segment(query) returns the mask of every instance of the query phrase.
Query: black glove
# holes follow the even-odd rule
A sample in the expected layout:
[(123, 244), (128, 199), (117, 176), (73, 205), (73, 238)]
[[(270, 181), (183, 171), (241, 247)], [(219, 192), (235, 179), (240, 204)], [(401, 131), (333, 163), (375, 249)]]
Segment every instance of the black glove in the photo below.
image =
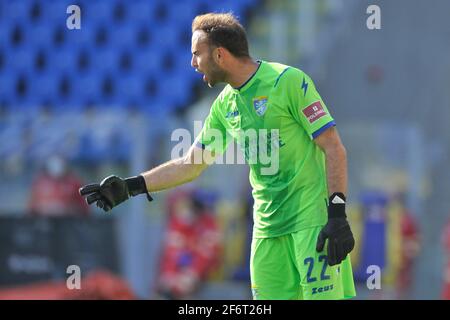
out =
[(328, 221), (321, 231), (318, 237), (316, 249), (319, 252), (323, 251), (326, 239), (328, 239), (328, 249), (327, 247), (328, 263), (331, 266), (340, 264), (353, 249), (355, 244), (354, 238), (346, 217), (345, 210), (345, 196), (341, 193), (335, 193), (329, 198), (328, 211)]
[(121, 203), (127, 200), (131, 196), (135, 196), (139, 194), (146, 193), (149, 201), (153, 200), (147, 190), (144, 177), (141, 175), (124, 179), (114, 175), (106, 177), (100, 184), (89, 184), (79, 189), (80, 196), (86, 196), (86, 202), (90, 205), (95, 202), (97, 206), (107, 212)]

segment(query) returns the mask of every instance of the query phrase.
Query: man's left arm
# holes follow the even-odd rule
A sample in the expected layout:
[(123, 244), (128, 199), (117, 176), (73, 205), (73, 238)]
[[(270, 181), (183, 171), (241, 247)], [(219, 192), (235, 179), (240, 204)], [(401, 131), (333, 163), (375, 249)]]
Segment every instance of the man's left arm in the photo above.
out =
[(324, 152), (326, 159), (326, 167), (328, 188), (329, 196), (335, 193), (341, 193), (345, 195), (347, 194), (347, 160), (346, 149), (342, 143), (338, 133), (336, 127), (331, 127), (314, 139), (314, 141)]
[(318, 236), (316, 250), (322, 252), (327, 241), (327, 256), (329, 265), (336, 265), (342, 262), (352, 250), (355, 242), (350, 227), (346, 218), (345, 207), (347, 188), (347, 167), (346, 152), (335, 127), (335, 122), (318, 92), (313, 82), (309, 76), (297, 69), (288, 67), (282, 74), (278, 85), (283, 88), (283, 94), (289, 98), (288, 107), (289, 112), (310, 137), (325, 153), (327, 178), (329, 196), (328, 205), (328, 220)]
[(318, 252), (324, 251), (325, 241), (328, 240), (327, 254), (329, 265), (335, 265), (341, 263), (353, 249), (355, 244), (354, 238), (349, 224), (347, 220), (345, 209), (347, 189), (347, 161), (346, 150), (342, 143), (336, 128), (333, 126), (324, 131), (314, 139), (315, 143), (323, 150), (326, 160), (326, 170), (329, 196), (328, 207), (328, 221), (321, 231), (317, 240), (317, 244), (316, 248)]

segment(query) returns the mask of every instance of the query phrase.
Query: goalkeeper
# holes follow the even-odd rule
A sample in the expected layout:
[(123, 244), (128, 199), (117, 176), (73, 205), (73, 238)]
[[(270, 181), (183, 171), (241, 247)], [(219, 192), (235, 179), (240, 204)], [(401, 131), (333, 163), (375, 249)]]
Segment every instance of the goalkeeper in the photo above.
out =
[[(116, 176), (109, 176), (100, 183), (88, 185), (80, 189), (80, 194), (87, 197), (86, 201), (108, 211), (133, 196), (145, 193), (150, 201), (151, 193), (175, 187), (197, 179), (212, 161), (206, 161), (224, 152), (231, 140), (236, 139), (243, 149), (250, 167), (250, 180), (254, 202), (254, 226), (250, 260), (251, 286), (254, 299), (342, 299), (356, 296), (349, 254), (354, 246), (354, 238), (346, 218), (345, 207), (347, 188), (346, 152), (335, 127), (335, 122), (308, 75), (296, 68), (276, 63), (254, 60), (250, 57), (245, 31), (234, 15), (209, 13), (195, 18), (192, 24), (191, 66), (204, 75), (203, 79), (210, 87), (223, 82), (228, 84), (214, 102), (200, 134), (185, 156), (179, 159), (172, 160), (137, 176), (124, 179)], [(254, 149), (261, 150), (266, 148), (277, 154), (275, 171), (267, 173), (267, 164), (260, 161), (248, 161)], [(270, 142), (250, 141), (241, 134), (247, 130), (277, 133), (269, 136)], [(225, 139), (215, 139), (211, 138), (214, 132), (220, 132)]]

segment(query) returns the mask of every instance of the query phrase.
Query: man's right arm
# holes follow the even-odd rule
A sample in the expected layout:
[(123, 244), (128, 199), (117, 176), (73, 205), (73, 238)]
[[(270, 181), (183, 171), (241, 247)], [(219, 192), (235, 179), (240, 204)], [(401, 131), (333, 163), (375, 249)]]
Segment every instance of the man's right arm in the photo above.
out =
[(196, 146), (191, 146), (186, 156), (181, 158), (169, 161), (149, 171), (143, 173), (137, 176), (124, 179), (114, 175), (107, 177), (100, 183), (89, 184), (79, 189), (80, 195), (85, 196), (88, 204), (96, 203), (99, 208), (108, 211), (125, 201), (131, 196), (135, 196), (139, 194), (146, 193), (149, 200), (153, 200), (148, 192), (154, 192), (175, 187), (182, 184), (189, 182), (199, 177), (207, 166), (212, 163), (212, 152)]
[(191, 181), (199, 177), (206, 167), (214, 162), (214, 155), (222, 153), (230, 140), (224, 139), (218, 139), (218, 143), (214, 134), (218, 132), (224, 136), (226, 131), (218, 116), (214, 111), (218, 100), (216, 100), (211, 108), (210, 113), (206, 119), (202, 130), (194, 143), (189, 150), (186, 156), (173, 160), (167, 162), (157, 167), (133, 177), (126, 178), (124, 179), (115, 175), (108, 176), (99, 183), (93, 183), (82, 187), (79, 191), (80, 195), (85, 196), (88, 204), (94, 203), (105, 211), (109, 211), (113, 208), (132, 197), (141, 194), (146, 194), (149, 201), (153, 200), (150, 193), (172, 188)]
[(175, 187), (192, 181), (199, 177), (204, 170), (208, 167), (208, 162), (204, 160), (213, 158), (209, 151), (193, 145), (189, 150), (186, 156), (177, 159), (171, 160), (161, 165), (141, 174), (145, 180), (148, 192), (155, 192)]

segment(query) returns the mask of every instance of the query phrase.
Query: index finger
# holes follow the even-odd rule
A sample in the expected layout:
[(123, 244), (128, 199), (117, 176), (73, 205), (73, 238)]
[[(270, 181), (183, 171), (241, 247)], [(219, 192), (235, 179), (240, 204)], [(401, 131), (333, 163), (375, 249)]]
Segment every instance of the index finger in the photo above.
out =
[(332, 266), (338, 264), (336, 254), (336, 244), (334, 240), (335, 239), (328, 239), (328, 260), (329, 266)]
[(79, 189), (79, 194), (82, 196), (87, 195), (94, 192), (98, 192), (100, 189), (100, 184), (96, 183), (95, 184), (91, 184), (84, 186)]

